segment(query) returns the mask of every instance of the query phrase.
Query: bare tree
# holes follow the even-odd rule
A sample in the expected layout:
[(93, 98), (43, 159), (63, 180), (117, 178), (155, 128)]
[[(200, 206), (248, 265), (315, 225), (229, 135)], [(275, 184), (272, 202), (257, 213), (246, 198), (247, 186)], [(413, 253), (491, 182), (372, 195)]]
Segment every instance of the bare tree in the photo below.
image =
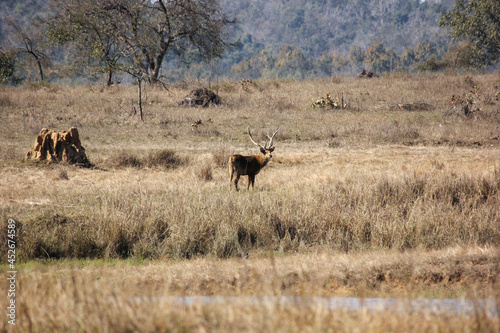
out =
[(9, 35), (9, 43), (13, 49), (17, 51), (20, 56), (27, 56), (35, 62), (40, 76), (40, 81), (44, 81), (44, 72), (43, 67), (49, 62), (49, 58), (43, 50), (43, 45), (44, 43), (41, 31), (36, 25), (29, 28), (24, 27), (13, 18), (11, 17), (4, 18), (7, 27), (12, 31)]

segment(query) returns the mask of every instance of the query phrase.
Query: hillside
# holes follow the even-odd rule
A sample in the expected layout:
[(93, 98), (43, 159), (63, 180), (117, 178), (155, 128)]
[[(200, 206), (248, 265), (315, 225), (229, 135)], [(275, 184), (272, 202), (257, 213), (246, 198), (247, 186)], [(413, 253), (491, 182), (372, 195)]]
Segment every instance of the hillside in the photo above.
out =
[[(164, 65), (164, 75), (169, 80), (179, 80), (188, 74), (192, 77), (206, 79), (211, 75), (233, 79), (250, 78), (291, 78), (298, 79), (329, 76), (338, 74), (353, 75), (364, 67), (380, 73), (392, 71), (414, 71), (429, 59), (440, 59), (447, 50), (449, 40), (444, 29), (437, 27), (441, 14), (453, 6), (455, 0), (318, 0), (305, 2), (298, 0), (243, 0), (237, 1), (221, 0), (222, 6), (229, 16), (237, 19), (233, 36), (236, 45), (229, 48), (224, 57), (209, 66), (203, 63), (194, 64), (189, 69), (182, 66), (176, 61), (168, 58)], [(5, 1), (0, 4), (2, 16), (15, 17), (25, 27), (29, 27), (29, 21), (37, 14), (42, 12), (48, 0), (23, 0), (19, 1)], [(8, 29), (1, 23), (0, 32), (0, 45), (2, 49), (8, 46)], [(57, 63), (66, 61), (62, 50), (58, 50), (53, 56)], [(26, 78), (30, 75), (20, 74)]]
[(339, 0), (318, 0), (305, 2), (298, 0), (254, 0), (242, 0), (237, 2), (224, 0), (224, 7), (237, 18), (241, 26), (242, 34), (250, 34), (255, 42), (265, 45), (282, 44), (291, 44), (300, 47), (308, 55), (315, 57), (331, 52), (346, 52), (353, 46), (367, 47), (375, 41), (383, 41), (386, 46), (393, 47), (401, 53), (405, 47), (415, 47), (424, 40), (442, 46), (448, 42), (444, 31), (437, 26), (441, 13), (450, 9), (454, 0)]
[[(301, 79), (309, 77), (322, 77), (334, 74), (356, 75), (363, 66), (379, 72), (386, 72), (396, 70), (413, 71), (421, 63), (432, 57), (439, 59), (447, 50), (449, 40), (446, 30), (437, 27), (442, 13), (449, 10), (454, 5), (454, 0), (390, 0), (386, 1), (374, 0), (320, 0), (304, 2), (299, 0), (254, 0), (242, 0), (238, 2), (223, 0), (224, 7), (237, 21), (237, 37), (240, 43), (237, 47), (230, 49), (226, 56), (217, 64), (216, 73), (222, 76), (229, 76), (233, 78), (288, 78)], [(190, 72), (196, 76), (202, 76), (208, 74), (196, 66)], [(380, 58), (387, 58), (385, 65), (377, 63)], [(370, 48), (374, 49), (372, 56), (365, 54)]]

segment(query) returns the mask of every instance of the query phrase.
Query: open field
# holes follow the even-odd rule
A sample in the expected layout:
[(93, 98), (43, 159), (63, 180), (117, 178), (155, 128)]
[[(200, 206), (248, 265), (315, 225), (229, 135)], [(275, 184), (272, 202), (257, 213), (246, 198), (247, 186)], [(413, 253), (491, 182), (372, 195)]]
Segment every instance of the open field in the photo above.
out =
[[(482, 315), (429, 317), (416, 314), (330, 312), (320, 308), (275, 307), (247, 309), (220, 305), (180, 308), (164, 302), (146, 305), (132, 302), (126, 297), (185, 295), (269, 295), (391, 297), (488, 298), (499, 302), (500, 184), (500, 77), (496, 74), (467, 76), (443, 75), (394, 75), (371, 80), (344, 78), (309, 81), (257, 81), (242, 87), (240, 83), (220, 82), (213, 87), (225, 101), (221, 107), (185, 108), (176, 105), (196, 85), (186, 83), (169, 86), (169, 91), (150, 87), (145, 90), (144, 123), (130, 110), (137, 93), (134, 87), (64, 87), (35, 84), (18, 88), (0, 87), (0, 169), (0, 232), (6, 236), (8, 218), (17, 220), (18, 324), (34, 331), (198, 331), (210, 330), (285, 331), (496, 331), (499, 319)], [(41, 128), (66, 130), (75, 125), (94, 169), (21, 161)], [(257, 154), (246, 133), (248, 124), (254, 131), (254, 138), (265, 139), (264, 134), (281, 125), (272, 160), (256, 178), (255, 190), (246, 191), (246, 177), (240, 182), (241, 192), (230, 189), (226, 161), (231, 153)], [(345, 98), (347, 109), (311, 108), (311, 104), (328, 93)], [(0, 263), (6, 267), (7, 249), (0, 247)], [(190, 125), (199, 119), (203, 122), (197, 128)], [(12, 329), (3, 321), (0, 330)]]

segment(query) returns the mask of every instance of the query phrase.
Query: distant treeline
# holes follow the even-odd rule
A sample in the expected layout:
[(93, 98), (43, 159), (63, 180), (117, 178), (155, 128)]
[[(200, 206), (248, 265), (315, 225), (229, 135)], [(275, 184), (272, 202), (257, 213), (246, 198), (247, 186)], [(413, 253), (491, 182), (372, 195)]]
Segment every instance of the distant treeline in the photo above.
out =
[(297, 79), (335, 75), (353, 75), (360, 72), (362, 68), (367, 68), (379, 74), (392, 71), (437, 70), (451, 64), (441, 59), (448, 51), (450, 40), (445, 29), (437, 27), (441, 16), (453, 6), (455, 0), (318, 0), (305, 2), (300, 0), (247, 0), (235, 1), (223, 0), (224, 7), (235, 17), (238, 23), (238, 42), (226, 52), (224, 57), (210, 66), (200, 63), (191, 66), (189, 70), (178, 66), (171, 62), (165, 67), (166, 71), (164, 75), (174, 79), (182, 77), (188, 73), (195, 77), (205, 78), (213, 74), (234, 79), (245, 78), (293, 78)]
[[(281, 78), (298, 79), (336, 75), (355, 75), (365, 68), (378, 74), (394, 71), (438, 70), (455, 65), (457, 60), (453, 55), (460, 51), (459, 47), (449, 50), (450, 40), (445, 29), (438, 26), (441, 15), (453, 7), (455, 0), (317, 0), (305, 2), (301, 0), (242, 0), (238, 1), (220, 0), (222, 7), (229, 17), (236, 18), (231, 44), (222, 57), (208, 62), (195, 59), (187, 66), (179, 60), (174, 52), (167, 54), (163, 62), (161, 77), (167, 81), (175, 81), (186, 77), (206, 79), (224, 78), (235, 79)], [(41, 30), (33, 22), (49, 13), (49, 0), (21, 0), (0, 2), (0, 11), (4, 13), (0, 31), (0, 63), (6, 74), (13, 73), (11, 83), (37, 79), (42, 75), (41, 66), (47, 67), (44, 74), (48, 80), (71, 79), (74, 83), (82, 78), (99, 79), (103, 76), (102, 72), (89, 73), (82, 64), (70, 55), (71, 50), (40, 42), (36, 45), (42, 56), (38, 59), (33, 55), (22, 58), (11, 48), (16, 42), (11, 30), (7, 26), (5, 17), (12, 19), (27, 32)], [(119, 80), (120, 74), (117, 70), (114, 74)]]
[[(409, 47), (405, 48), (402, 54), (397, 54), (393, 47), (386, 47), (382, 41), (376, 41), (368, 47), (352, 46), (348, 53), (344, 55), (327, 53), (317, 58), (308, 57), (302, 49), (293, 45), (281, 45), (276, 54), (271, 47), (263, 48), (252, 57), (245, 57), (238, 62), (231, 64), (229, 69), (224, 67), (226, 58), (215, 64), (217, 75), (237, 79), (279, 78), (292, 79), (302, 79), (316, 77), (325, 77), (335, 75), (352, 75), (358, 73), (363, 69), (369, 69), (378, 74), (395, 71), (413, 72), (427, 70), (433, 71), (440, 70), (452, 65), (447, 57), (443, 57), (444, 50), (437, 48), (436, 44), (425, 42), (419, 43), (415, 48)], [(192, 66), (188, 69), (183, 70), (175, 69), (167, 70), (166, 76), (176, 80), (187, 74), (196, 77), (207, 78), (210, 74), (206, 65), (199, 63)]]

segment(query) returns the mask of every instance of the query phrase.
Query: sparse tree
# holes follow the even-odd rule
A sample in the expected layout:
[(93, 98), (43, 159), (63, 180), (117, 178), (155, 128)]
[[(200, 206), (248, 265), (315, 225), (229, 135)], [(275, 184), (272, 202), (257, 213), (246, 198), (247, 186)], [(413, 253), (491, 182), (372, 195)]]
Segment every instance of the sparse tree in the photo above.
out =
[(31, 26), (28, 28), (24, 26), (11, 17), (6, 17), (4, 19), (8, 29), (10, 30), (8, 41), (12, 48), (16, 50), (18, 55), (22, 57), (27, 57), (35, 62), (39, 73), (40, 81), (44, 81), (44, 66), (49, 63), (49, 58), (43, 49), (44, 38), (40, 28), (36, 25)]
[[(460, 41), (465, 41), (467, 46), (464, 50), (470, 55), (469, 63), (469, 67), (478, 68), (488, 66), (497, 62), (500, 58), (500, 1), (496, 0), (457, 0), (453, 9), (443, 15), (439, 24), (441, 27), (451, 27), (450, 36)], [(465, 56), (462, 53), (461, 57)]]
[(65, 46), (71, 56), (71, 63), (74, 68), (80, 71), (87, 70), (90, 74), (103, 73), (107, 73), (107, 85), (110, 86), (113, 82), (113, 75), (117, 72), (125, 70), (119, 61), (123, 54), (118, 45), (118, 36), (109, 23), (108, 13), (101, 7), (101, 1), (89, 0), (91, 1), (51, 1), (51, 8), (54, 15), (47, 20), (48, 32), (49, 39), (52, 43), (56, 43)]
[(77, 50), (90, 50), (87, 65), (97, 63), (102, 70), (109, 71), (108, 82), (110, 82), (112, 73), (119, 71), (127, 73), (134, 77), (138, 84), (140, 117), (142, 121), (142, 84), (145, 80), (151, 82), (159, 82), (162, 65), (169, 51), (187, 63), (193, 59), (207, 60), (221, 56), (227, 45), (228, 27), (233, 21), (229, 20), (222, 11), (219, 0), (90, 0), (86, 1), (74, 0), (52, 0), (52, 5), (55, 15), (47, 21), (50, 40), (64, 45), (71, 44), (76, 45)]
[(366, 51), (362, 48), (359, 46), (351, 46), (349, 54), (349, 58), (350, 62), (358, 67), (362, 67), (366, 57)]
[(327, 54), (322, 56), (316, 61), (315, 66), (318, 68), (320, 75), (329, 76), (331, 76), (332, 72), (333, 62), (333, 58), (331, 55)]
[(396, 68), (398, 64), (399, 59), (392, 48), (386, 49), (384, 46), (383, 42), (375, 41), (366, 51), (366, 56), (365, 61), (376, 73), (389, 72)]
[(79, 50), (90, 45), (93, 57), (98, 59), (106, 66), (128, 73), (136, 77), (146, 78), (155, 82), (160, 79), (161, 67), (168, 52), (172, 52), (187, 62), (195, 58), (209, 59), (221, 56), (227, 45), (228, 25), (233, 22), (225, 16), (218, 0), (159, 0), (155, 1), (143, 0), (90, 0), (86, 1), (72, 0), (53, 0), (52, 5), (56, 13), (49, 21), (49, 32), (52, 40), (63, 44), (71, 42), (80, 45)]
[(303, 51), (299, 48), (295, 46), (291, 45), (282, 45), (279, 50), (279, 54), (274, 67), (274, 71), (277, 77), (286, 77), (299, 79), (303, 79), (306, 75), (312, 68), (313, 64), (311, 60), (305, 56)]

